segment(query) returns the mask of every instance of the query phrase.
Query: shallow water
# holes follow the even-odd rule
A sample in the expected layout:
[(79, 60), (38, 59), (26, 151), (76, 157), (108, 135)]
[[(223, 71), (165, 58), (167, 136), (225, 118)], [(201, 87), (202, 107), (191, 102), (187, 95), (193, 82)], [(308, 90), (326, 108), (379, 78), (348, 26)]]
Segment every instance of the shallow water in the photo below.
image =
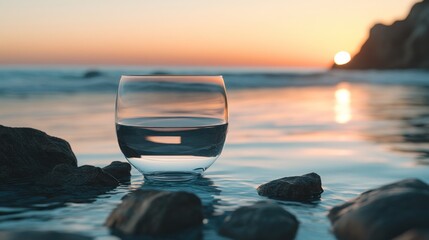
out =
[[(335, 239), (329, 230), (330, 224), (326, 216), (331, 207), (349, 199), (368, 189), (393, 181), (413, 177), (429, 182), (429, 83), (404, 84), (399, 81), (393, 83), (349, 80), (342, 77), (329, 84), (318, 85), (246, 88), (233, 88), (228, 92), (230, 117), (229, 130), (225, 147), (221, 156), (206, 172), (203, 178), (193, 183), (167, 184), (145, 183), (141, 175), (133, 168), (131, 183), (122, 185), (116, 189), (82, 200), (59, 203), (50, 201), (18, 206), (0, 206), (0, 229), (31, 229), (56, 230), (79, 233), (102, 239), (115, 239), (102, 224), (112, 209), (119, 203), (122, 196), (136, 189), (143, 188), (192, 191), (203, 200), (208, 218), (203, 229), (205, 239), (219, 239), (214, 227), (222, 216), (239, 207), (266, 198), (258, 196), (256, 189), (260, 184), (281, 177), (316, 172), (322, 177), (324, 192), (320, 200), (309, 204), (290, 202), (280, 202), (282, 206), (296, 215), (301, 223), (297, 239)], [(85, 164), (104, 166), (115, 160), (125, 161), (116, 142), (114, 119), (114, 92), (59, 93), (20, 95), (6, 94), (0, 96), (0, 123), (9, 126), (29, 126), (43, 130), (52, 135), (69, 140), (81, 166)], [(369, 77), (370, 73), (365, 73), (362, 77)]]

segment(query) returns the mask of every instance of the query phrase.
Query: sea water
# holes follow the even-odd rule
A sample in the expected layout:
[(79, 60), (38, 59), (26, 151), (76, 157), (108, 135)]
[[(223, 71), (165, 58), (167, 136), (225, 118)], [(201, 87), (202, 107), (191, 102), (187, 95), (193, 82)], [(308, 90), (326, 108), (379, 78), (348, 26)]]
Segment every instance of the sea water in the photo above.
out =
[[(206, 240), (224, 239), (218, 234), (218, 226), (223, 216), (227, 216), (238, 208), (266, 199), (257, 194), (256, 189), (259, 185), (279, 178), (315, 172), (321, 176), (324, 190), (321, 199), (310, 204), (284, 201), (277, 201), (281, 206), (295, 215), (301, 223), (295, 240), (335, 240), (327, 214), (331, 208), (355, 197), (364, 191), (407, 178), (418, 178), (429, 183), (429, 140), (424, 136), (429, 136), (429, 71), (326, 71), (319, 73), (242, 74), (238, 72), (224, 76), (228, 89), (228, 104), (231, 122), (228, 126), (228, 137), (220, 158), (205, 173), (203, 177), (191, 182), (157, 182), (145, 181), (140, 173), (133, 169), (131, 179), (113, 190), (94, 195), (83, 192), (69, 193), (55, 190), (49, 191), (32, 190), (25, 186), (5, 185), (0, 188), (0, 230), (45, 231), (69, 232), (89, 236), (96, 240), (117, 239), (103, 224), (109, 213), (121, 203), (124, 196), (138, 189), (192, 192), (200, 198), (204, 207), (206, 223), (201, 226), (202, 238)], [(103, 167), (122, 158), (112, 124), (113, 104), (117, 88), (117, 81), (121, 74), (141, 74), (143, 70), (139, 68), (134, 72), (126, 69), (114, 70), (103, 70), (103, 76), (89, 79), (80, 78), (86, 70), (68, 70), (58, 67), (46, 71), (0, 69), (0, 119), (2, 125), (32, 127), (67, 140), (77, 157), (79, 165), (92, 165)], [(335, 93), (343, 88), (348, 91), (347, 98), (337, 97)], [(336, 83), (347, 81), (346, 85)], [(205, 74), (211, 72), (195, 72)]]
[(223, 148), (226, 136), (228, 124), (222, 119), (197, 117), (150, 117), (146, 118), (136, 118), (122, 119), (116, 123), (116, 128), (119, 145), (123, 153), (130, 163), (148, 178), (169, 179), (180, 179), (201, 174), (218, 158)]

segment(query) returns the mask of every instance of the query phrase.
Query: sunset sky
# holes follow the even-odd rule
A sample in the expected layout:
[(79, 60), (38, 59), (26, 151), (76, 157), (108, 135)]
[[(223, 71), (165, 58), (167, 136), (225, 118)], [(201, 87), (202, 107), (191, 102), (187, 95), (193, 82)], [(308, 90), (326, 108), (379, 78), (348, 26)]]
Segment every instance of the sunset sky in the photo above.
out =
[(404, 18), (414, 3), (419, 2), (414, 0), (314, 0), (298, 1), (288, 0), (212, 0), (161, 0), (157, 1), (135, 0), (122, 1), (114, 0), (83, 0), (69, 1), (47, 0), (30, 1), (26, 0), (0, 0), (0, 65), (31, 64), (89, 64), (167, 66), (235, 66), (288, 67), (326, 67), (331, 65), (333, 56), (339, 51), (344, 50), (354, 54), (367, 37), (369, 28), (376, 22), (390, 24), (396, 19)]

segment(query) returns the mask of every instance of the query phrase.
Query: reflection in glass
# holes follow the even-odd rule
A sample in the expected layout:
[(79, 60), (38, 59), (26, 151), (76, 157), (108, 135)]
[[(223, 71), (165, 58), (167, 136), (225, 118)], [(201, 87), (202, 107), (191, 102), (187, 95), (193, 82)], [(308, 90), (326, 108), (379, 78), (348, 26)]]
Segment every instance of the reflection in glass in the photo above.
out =
[(129, 162), (143, 174), (146, 179), (175, 181), (188, 180), (200, 175), (218, 158), (223, 148), (228, 126), (228, 114), (225, 88), (222, 76), (169, 76), (123, 76), (120, 81), (117, 97), (116, 108), (116, 128), (119, 145), (123, 153)]

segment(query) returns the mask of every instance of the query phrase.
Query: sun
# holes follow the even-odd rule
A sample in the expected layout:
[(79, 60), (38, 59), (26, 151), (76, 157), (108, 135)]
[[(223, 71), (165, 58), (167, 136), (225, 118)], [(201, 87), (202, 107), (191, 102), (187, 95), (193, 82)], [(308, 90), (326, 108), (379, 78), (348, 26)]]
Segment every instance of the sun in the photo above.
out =
[(335, 64), (339, 65), (343, 65), (347, 63), (351, 60), (351, 57), (349, 53), (345, 51), (341, 51), (337, 53), (336, 54), (334, 58), (334, 60)]

